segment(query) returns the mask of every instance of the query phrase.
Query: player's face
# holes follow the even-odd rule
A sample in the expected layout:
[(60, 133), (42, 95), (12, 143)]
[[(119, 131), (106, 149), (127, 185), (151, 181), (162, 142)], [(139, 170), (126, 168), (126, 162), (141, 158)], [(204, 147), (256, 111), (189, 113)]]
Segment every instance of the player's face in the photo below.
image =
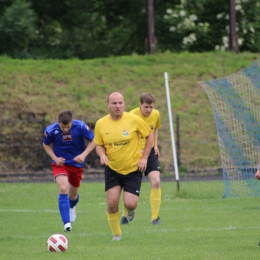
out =
[(67, 133), (65, 132), (69, 132), (70, 128), (71, 128), (72, 122), (68, 123), (69, 124), (64, 124), (59, 122), (60, 130), (61, 128), (62, 132)]
[(140, 102), (140, 108), (142, 115), (146, 117), (150, 116), (154, 108), (154, 102), (150, 104), (146, 103), (142, 103), (142, 105)]
[(123, 96), (119, 93), (115, 92), (117, 93), (112, 93), (109, 97), (108, 104), (107, 104), (112, 118), (117, 119), (121, 117), (123, 113), (124, 109), (124, 101)]

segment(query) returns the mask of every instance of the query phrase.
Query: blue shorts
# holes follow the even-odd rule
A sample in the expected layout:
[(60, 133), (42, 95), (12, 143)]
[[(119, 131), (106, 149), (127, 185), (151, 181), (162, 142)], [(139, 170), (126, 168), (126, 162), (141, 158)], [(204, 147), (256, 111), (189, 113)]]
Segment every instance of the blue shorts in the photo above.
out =
[(157, 157), (155, 153), (154, 147), (152, 147), (150, 154), (147, 161), (147, 167), (145, 171), (144, 172), (145, 176), (147, 176), (150, 172), (155, 171), (159, 171), (159, 163)]
[(110, 167), (106, 166), (105, 171), (105, 191), (106, 191), (116, 186), (121, 186), (122, 190), (123, 188), (125, 192), (128, 192), (135, 195), (139, 197), (142, 179), (142, 172), (138, 171), (135, 171), (130, 173), (126, 175), (121, 174), (111, 169)]

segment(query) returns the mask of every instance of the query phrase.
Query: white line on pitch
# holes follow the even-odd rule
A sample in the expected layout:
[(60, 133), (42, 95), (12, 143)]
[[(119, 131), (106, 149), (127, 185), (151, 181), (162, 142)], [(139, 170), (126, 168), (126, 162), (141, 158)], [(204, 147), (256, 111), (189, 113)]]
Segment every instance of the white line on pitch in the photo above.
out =
[[(213, 228), (198, 228), (170, 229), (149, 229), (141, 232), (142, 234), (157, 233), (167, 233), (186, 232), (193, 232), (210, 231), (208, 230), (215, 231), (223, 231), (242, 230), (255, 230), (255, 226), (250, 227), (246, 227), (236, 226), (238, 227), (233, 227)], [(71, 233), (70, 236), (77, 235), (75, 236), (86, 237), (93, 237), (108, 236), (111, 234), (108, 232), (100, 233)], [(0, 236), (0, 240), (6, 237), (9, 237), (21, 239), (27, 239), (44, 238), (48, 237), (48, 235), (34, 236), (29, 236), (10, 235), (6, 236)], [(133, 234), (137, 232), (127, 231), (122, 232), (125, 234)], [(139, 233), (140, 235), (140, 231), (138, 231), (138, 235)]]

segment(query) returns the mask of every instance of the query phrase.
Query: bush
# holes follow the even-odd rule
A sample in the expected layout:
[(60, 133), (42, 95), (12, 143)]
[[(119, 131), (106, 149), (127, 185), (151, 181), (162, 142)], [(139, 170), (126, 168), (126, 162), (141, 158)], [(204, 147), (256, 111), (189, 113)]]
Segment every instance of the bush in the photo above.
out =
[(36, 15), (34, 11), (30, 8), (30, 4), (25, 2), (14, 2), (11, 6), (7, 7), (4, 12), (0, 18), (0, 53), (9, 55), (10, 57), (17, 58), (27, 58), (29, 55), (28, 48), (30, 41), (34, 38), (36, 29), (36, 24), (35, 26), (36, 19)]

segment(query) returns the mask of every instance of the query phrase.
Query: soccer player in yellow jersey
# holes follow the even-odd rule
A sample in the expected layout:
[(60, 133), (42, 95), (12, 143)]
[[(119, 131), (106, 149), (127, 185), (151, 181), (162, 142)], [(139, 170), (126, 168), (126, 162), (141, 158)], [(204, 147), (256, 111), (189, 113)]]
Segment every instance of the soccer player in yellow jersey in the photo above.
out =
[[(148, 93), (143, 93), (140, 97), (140, 103), (139, 107), (132, 110), (129, 112), (137, 115), (143, 119), (149, 127), (152, 132), (153, 132), (154, 136), (154, 140), (153, 147), (149, 156), (146, 170), (144, 172), (145, 176), (148, 176), (151, 184), (150, 200), (151, 210), (151, 224), (156, 225), (161, 223), (159, 220), (159, 213), (161, 202), (160, 176), (158, 159), (160, 158), (160, 153), (158, 147), (158, 131), (161, 127), (160, 114), (158, 110), (154, 109), (155, 101), (155, 97), (152, 93), (146, 92)], [(126, 217), (126, 211), (124, 207), (123, 214), (121, 220), (121, 224), (128, 224), (128, 220)], [(142, 151), (144, 148), (145, 140), (142, 136), (140, 140)]]
[[(120, 215), (118, 206), (120, 201), (120, 194), (123, 189), (123, 200), (126, 211), (126, 216), (129, 221), (133, 220), (138, 203), (142, 178), (142, 172), (146, 171), (148, 157), (152, 148), (153, 140), (153, 135), (146, 123), (141, 118), (136, 115), (124, 112), (124, 97), (118, 92), (112, 92), (107, 99), (107, 105), (110, 113), (97, 121), (95, 128), (95, 135), (94, 140), (96, 144), (96, 151), (99, 157), (102, 165), (106, 165), (105, 170), (105, 188), (107, 199), (107, 217), (113, 236), (112, 241), (119, 241), (122, 237), (120, 225)], [(142, 154), (138, 136), (144, 136), (144, 145)]]

